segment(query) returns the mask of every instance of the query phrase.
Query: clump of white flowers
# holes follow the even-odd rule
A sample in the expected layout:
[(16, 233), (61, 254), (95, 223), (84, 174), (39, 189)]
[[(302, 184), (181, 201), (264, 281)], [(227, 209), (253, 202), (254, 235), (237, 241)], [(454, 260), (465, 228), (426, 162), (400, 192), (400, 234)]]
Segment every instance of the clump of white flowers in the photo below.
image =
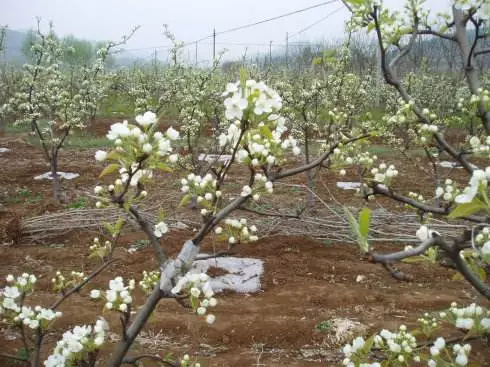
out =
[(488, 182), (490, 178), (490, 167), (486, 167), (485, 171), (478, 169), (474, 170), (468, 186), (464, 189), (462, 193), (455, 197), (454, 201), (459, 204), (470, 203), (479, 193), (487, 190)]
[(200, 363), (192, 363), (188, 354), (185, 354), (180, 362), (180, 367), (201, 367)]
[(273, 194), (274, 187), (273, 182), (269, 181), (267, 177), (260, 173), (256, 173), (254, 177), (254, 183), (253, 187), (246, 185), (242, 188), (241, 195), (242, 197), (251, 196), (254, 201), (259, 201), (261, 192), (265, 192), (269, 194)]
[(210, 279), (208, 275), (204, 273), (197, 274), (188, 272), (188, 273), (180, 278), (171, 292), (176, 295), (184, 294), (188, 296), (194, 312), (200, 316), (206, 316), (206, 323), (213, 324), (217, 318), (212, 314), (208, 313), (208, 309), (217, 306), (217, 300), (214, 296), (214, 292), (211, 286)]
[(487, 158), (490, 154), (490, 136), (483, 137), (471, 136), (473, 137), (469, 138), (469, 143), (471, 147), (471, 149), (474, 154), (487, 156)]
[(13, 319), (14, 323), (21, 323), (27, 326), (32, 329), (39, 329), (43, 330), (47, 329), (54, 320), (62, 316), (62, 312), (57, 312), (53, 310), (44, 308), (40, 306), (33, 307), (22, 306), (20, 313)]
[[(419, 329), (409, 333), (406, 326), (402, 325), (397, 332), (383, 330), (367, 340), (361, 337), (357, 337), (352, 344), (345, 345), (343, 349), (345, 357), (343, 364), (348, 367), (371, 365), (366, 362), (376, 356), (383, 355), (382, 359), (390, 366), (400, 367), (409, 365), (412, 361), (418, 363), (425, 359), (428, 366), (436, 367), (441, 366), (465, 366), (469, 364), (470, 345), (448, 345), (443, 337), (438, 337), (431, 343), (427, 345), (428, 353), (424, 353), (423, 348), (418, 345), (414, 334), (422, 334), (427, 338), (431, 338), (435, 331), (439, 329), (442, 321), (448, 322), (465, 331), (470, 335), (483, 335), (490, 330), (490, 310), (474, 304), (460, 308), (454, 302), (448, 310), (433, 314), (425, 313), (423, 317), (418, 319)], [(376, 347), (376, 354), (371, 353)]]
[(441, 186), (437, 187), (435, 193), (436, 198), (444, 200), (446, 202), (451, 202), (462, 192), (457, 188), (457, 184), (451, 179), (446, 179), (443, 187)]
[(400, 325), (398, 332), (391, 332), (387, 330), (382, 330), (379, 334), (375, 336), (374, 341), (375, 346), (385, 352), (389, 361), (395, 362), (391, 365), (395, 365), (398, 363), (402, 364), (412, 360), (416, 362), (420, 362), (420, 356), (415, 350), (417, 346), (417, 342), (415, 336), (408, 332), (406, 325)]
[(33, 274), (23, 273), (22, 275), (15, 278), (13, 275), (9, 274), (6, 278), (7, 283), (8, 283), (12, 286), (17, 287), (20, 292), (23, 293), (28, 293), (32, 291), (35, 284), (36, 284), (37, 280), (36, 276)]
[(475, 246), (479, 251), (481, 254), (484, 260), (485, 261), (490, 263), (490, 227), (485, 227), (475, 236), (474, 241), (476, 246)]
[(104, 307), (109, 310), (113, 310), (121, 312), (126, 313), (130, 312), (130, 308), (132, 303), (132, 298), (131, 293), (135, 287), (135, 282), (133, 279), (129, 280), (126, 286), (122, 277), (117, 277), (114, 279), (109, 281), (109, 289), (103, 293), (98, 290), (92, 290), (90, 296), (94, 299), (104, 298), (106, 302)]
[(64, 293), (68, 289), (73, 287), (83, 282), (87, 278), (83, 272), (72, 271), (68, 277), (68, 278), (63, 275), (60, 271), (57, 271), (55, 276), (51, 280), (54, 292), (59, 293)]
[(217, 180), (209, 173), (202, 177), (191, 172), (187, 177), (181, 180), (181, 190), (185, 195), (181, 202), (181, 206), (188, 202), (193, 198), (195, 199), (198, 206), (201, 207), (201, 215), (205, 217), (213, 213), (216, 208), (215, 205), (216, 201), (221, 197), (221, 192), (215, 188), (217, 188)]
[(477, 335), (490, 332), (490, 310), (475, 304), (474, 303), (466, 307), (460, 307), (455, 303), (453, 303), (450, 308), (445, 319), (451, 323), (457, 328), (470, 332)]
[(425, 202), (424, 196), (422, 194), (414, 192), (409, 192), (408, 195), (408, 197), (413, 199), (417, 201), (422, 203)]
[(107, 240), (102, 243), (98, 237), (94, 237), (93, 244), (89, 246), (89, 258), (97, 257), (98, 258), (103, 259), (105, 258), (111, 253), (113, 245), (111, 241)]
[[(447, 366), (464, 366), (468, 365), (469, 361), (469, 355), (471, 351), (471, 345), (467, 344), (463, 346), (456, 344), (451, 347), (446, 345), (445, 339), (439, 336), (430, 349), (431, 356), (427, 363), (428, 367)], [(449, 351), (450, 349), (452, 353)]]
[(165, 234), (168, 232), (168, 226), (165, 222), (161, 221), (155, 225), (154, 228), (154, 232), (153, 230), (154, 235), (158, 238), (160, 238)]
[(397, 177), (399, 172), (396, 169), (394, 165), (389, 165), (389, 166), (384, 163), (381, 163), (378, 168), (375, 167), (371, 169), (371, 173), (373, 176), (373, 181), (378, 182), (376, 183), (384, 184), (388, 185), (394, 177)]
[(62, 316), (62, 312), (57, 312), (51, 309), (44, 308), (38, 305), (33, 308), (22, 304), (23, 298), (27, 293), (32, 291), (37, 279), (33, 274), (25, 273), (16, 278), (10, 274), (5, 278), (10, 285), (0, 291), (0, 314), (4, 320), (18, 325), (22, 324), (34, 330), (39, 329), (43, 330), (47, 329), (54, 320)]
[(143, 271), (143, 278), (139, 283), (140, 288), (142, 289), (144, 293), (148, 295), (154, 288), (158, 283), (160, 279), (160, 272), (158, 271), (154, 271), (146, 272), (148, 271)]
[(254, 242), (258, 240), (257, 229), (255, 225), (249, 227), (248, 224), (247, 219), (243, 218), (239, 219), (233, 218), (226, 218), (223, 227), (219, 226), (215, 228), (215, 233), (221, 238), (227, 240), (230, 246), (242, 243)]
[(110, 328), (104, 319), (100, 318), (93, 327), (89, 325), (76, 326), (71, 330), (65, 332), (61, 340), (57, 342), (53, 352), (44, 363), (44, 367), (61, 367), (79, 365), (83, 361), (90, 360), (90, 357), (95, 357), (95, 353), (101, 348), (105, 341), (106, 331)]
[(429, 229), (429, 227), (425, 225), (421, 225), (417, 231), (416, 230), (416, 235), (419, 240), (423, 242), (424, 241), (426, 241), (436, 236), (437, 236), (441, 235), (436, 231)]
[[(108, 204), (113, 198), (127, 191), (126, 186), (138, 187), (153, 178), (153, 170), (158, 169), (165, 171), (170, 169), (165, 162), (174, 163), (178, 160), (177, 154), (173, 154), (172, 142), (179, 139), (179, 132), (171, 127), (168, 128), (165, 134), (157, 130), (157, 115), (150, 111), (135, 117), (137, 124), (131, 124), (126, 121), (112, 124), (107, 137), (116, 147), (110, 152), (100, 150), (96, 152), (95, 159), (102, 162), (106, 161), (110, 163), (102, 172), (101, 176), (116, 172), (120, 175), (114, 182), (106, 188), (100, 185), (95, 187), (94, 192), (99, 197), (95, 207), (101, 208)], [(147, 192), (140, 189), (131, 201), (136, 202), (143, 199), (147, 196)]]
[(0, 314), (5, 318), (12, 319), (22, 310), (16, 300), (20, 298), (22, 294), (18, 287), (14, 285), (15, 286), (7, 286), (2, 290), (0, 292)]
[[(424, 335), (424, 336), (428, 338), (432, 336), (435, 331), (439, 329), (439, 324), (438, 320), (435, 316), (428, 313), (425, 313), (422, 317), (417, 320), (417, 322), (421, 331)], [(445, 317), (445, 313), (441, 313), (443, 317)]]
[[(287, 131), (284, 117), (277, 114), (282, 106), (281, 97), (272, 89), (263, 83), (252, 80), (247, 80), (242, 84), (238, 82), (228, 84), (223, 96), (227, 97), (225, 101), (225, 116), (231, 123), (227, 126), (227, 130), (219, 136), (219, 145), (223, 147), (228, 146), (231, 152), (235, 151), (235, 146), (241, 137), (240, 146), (235, 157), (239, 162), (248, 164), (253, 167), (270, 166), (280, 164), (284, 150), (290, 149), (294, 155), (298, 155), (301, 151), (296, 140), (292, 137), (284, 135)], [(242, 126), (246, 120), (247, 126)], [(253, 125), (248, 126), (248, 122)]]

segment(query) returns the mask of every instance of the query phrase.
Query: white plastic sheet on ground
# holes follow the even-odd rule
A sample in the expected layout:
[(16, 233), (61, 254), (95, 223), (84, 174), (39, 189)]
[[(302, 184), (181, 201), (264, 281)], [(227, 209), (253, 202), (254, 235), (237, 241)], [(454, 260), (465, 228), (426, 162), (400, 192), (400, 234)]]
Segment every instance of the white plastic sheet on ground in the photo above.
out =
[(340, 188), (344, 190), (355, 190), (359, 188), (360, 188), (360, 182), (337, 182), (336, 184), (338, 188)]
[(10, 151), (10, 149), (2, 147), (0, 147), (0, 153), (4, 153)]
[[(454, 168), (461, 169), (464, 167), (460, 165), (459, 162), (446, 161), (442, 161), (437, 164), (440, 166), (440, 167), (453, 169)], [(473, 168), (477, 168), (477, 166), (476, 166), (472, 164), (469, 165)]]
[[(57, 173), (60, 177), (61, 178), (65, 179), (70, 180), (74, 179), (80, 176), (78, 173), (64, 172), (57, 172)], [(41, 175), (34, 177), (35, 180), (40, 180), (47, 179), (52, 180), (53, 178), (51, 172), (48, 172)]]
[(462, 168), (462, 166), (458, 164), (460, 163), (448, 161), (441, 161), (440, 163), (439, 161), (439, 166), (443, 167), (444, 168)]
[(231, 160), (231, 155), (226, 155), (206, 154), (200, 154), (198, 158), (199, 161), (213, 162), (217, 161), (218, 162), (224, 162), (225, 164)]
[[(193, 269), (200, 273), (205, 272), (210, 268), (216, 268), (223, 269), (227, 274), (211, 278), (211, 283), (212, 287), (215, 292), (220, 292), (227, 289), (232, 290), (238, 293), (253, 293), (258, 292), (261, 288), (260, 278), (264, 272), (263, 261), (259, 259), (231, 257), (223, 257), (219, 258), (213, 258), (202, 260), (196, 259), (193, 264)], [(210, 256), (205, 254), (201, 254), (201, 256)]]

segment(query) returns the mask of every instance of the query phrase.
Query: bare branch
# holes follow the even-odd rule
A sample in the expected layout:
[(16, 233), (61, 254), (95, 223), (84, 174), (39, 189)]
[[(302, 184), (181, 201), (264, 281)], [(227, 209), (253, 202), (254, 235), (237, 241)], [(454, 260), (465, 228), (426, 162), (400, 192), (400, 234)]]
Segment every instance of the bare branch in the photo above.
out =
[(435, 31), (429, 28), (430, 29), (421, 30), (417, 31), (417, 34), (422, 35), (431, 35), (444, 39), (451, 41), (456, 42), (456, 36), (453, 34), (446, 34)]
[(474, 53), (474, 57), (479, 57), (477, 56), (483, 55), (489, 53), (490, 53), (490, 47), (486, 48), (483, 48), (475, 51)]
[(74, 293), (78, 292), (87, 284), (107, 267), (116, 261), (117, 260), (110, 260), (106, 262), (105, 262), (98, 268), (91, 273), (83, 282), (76, 286), (72, 288), (67, 292), (63, 295), (63, 297), (54, 303), (50, 308), (54, 310), (70, 296)]
[[(280, 179), (292, 176), (312, 169), (320, 165), (333, 154), (334, 149), (342, 142), (338, 142), (328, 151), (324, 153), (319, 157), (308, 164), (303, 165), (292, 169), (281, 172), (279, 172), (271, 177), (270, 176), (271, 181), (276, 181)], [(369, 134), (365, 134), (351, 139), (341, 143), (345, 145), (356, 141), (364, 139), (370, 136)]]
[[(431, 206), (420, 202), (397, 193), (393, 191), (385, 185), (379, 184), (373, 185), (373, 190), (374, 194), (378, 194), (389, 197), (397, 201), (402, 203), (407, 204), (424, 212), (425, 213), (431, 213), (443, 215), (447, 215), (451, 212), (450, 208), (444, 207)], [(488, 216), (482, 216), (472, 215), (464, 218), (466, 220), (479, 223), (487, 223), (490, 219)]]
[(426, 252), (428, 248), (439, 244), (441, 236), (435, 236), (425, 241), (418, 246), (407, 250), (396, 252), (388, 254), (382, 254), (370, 253), (370, 261), (377, 263), (391, 263), (395, 262), (400, 261), (407, 258), (420, 255)]

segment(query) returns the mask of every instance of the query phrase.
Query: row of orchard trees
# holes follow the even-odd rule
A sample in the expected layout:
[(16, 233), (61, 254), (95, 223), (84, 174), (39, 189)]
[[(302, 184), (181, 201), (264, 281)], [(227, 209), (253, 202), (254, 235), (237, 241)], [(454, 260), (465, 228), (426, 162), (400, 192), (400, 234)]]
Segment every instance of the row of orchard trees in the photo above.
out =
[[(446, 15), (431, 15), (420, 0), (408, 0), (404, 12), (393, 12), (377, 0), (352, 0), (344, 2), (353, 15), (349, 26), (353, 31), (366, 28), (375, 34), (385, 88), (370, 76), (358, 76), (347, 69), (351, 56), (347, 47), (322, 55), (311, 69), (300, 75), (287, 70), (242, 70), (239, 82), (218, 69), (219, 59), (210, 69), (195, 69), (179, 64), (180, 43), (167, 33), (174, 45), (172, 66), (124, 69), (111, 74), (108, 83), (103, 62), (115, 44), (111, 43), (101, 50), (96, 61), (72, 80), (59, 62), (60, 48), (53, 34), (39, 32), (33, 48), (33, 63), (25, 67), (17, 92), (3, 110), (31, 123), (49, 162), (53, 162), (70, 131), (83, 126), (95, 112), (103, 95), (113, 93), (136, 108), (136, 122), (116, 122), (107, 134), (111, 149), (98, 151), (94, 158), (105, 165), (102, 176), (110, 176), (110, 182), (94, 187), (98, 207), (117, 207), (121, 214), (118, 221), (106, 227), (106, 239), (95, 239), (89, 251), (101, 264), (90, 274), (55, 275), (53, 284), (59, 298), (51, 306), (36, 306), (27, 302), (36, 282), (35, 275), (9, 276), (1, 298), (1, 313), (10, 326), (21, 330), (26, 356), (19, 359), (39, 367), (46, 337), (55, 319), (64, 316), (56, 310), (74, 293), (90, 287), (90, 281), (112, 264), (120, 233), (130, 218), (137, 222), (152, 244), (160, 268), (145, 271), (139, 286), (149, 296), (134, 315), (135, 280), (118, 277), (111, 281), (107, 290), (91, 289), (90, 297), (102, 301), (101, 308), (120, 316), (122, 336), (105, 365), (134, 364), (144, 357), (127, 353), (161, 299), (170, 298), (186, 305), (211, 324), (216, 317), (208, 312), (217, 304), (207, 275), (188, 272), (205, 237), (213, 233), (231, 246), (259, 239), (256, 226), (239, 217), (239, 210), (247, 210), (264, 195), (273, 195), (276, 182), (306, 172), (311, 186), (321, 168), (337, 171), (356, 170), (362, 182), (359, 195), (371, 200), (381, 195), (409, 206), (420, 214), (419, 246), (388, 254), (375, 253), (369, 240), (370, 210), (364, 209), (358, 217), (346, 212), (364, 258), (383, 265), (396, 279), (405, 280), (408, 276), (395, 268), (395, 262), (410, 258), (429, 258), (435, 265), (443, 257), (485, 298), (490, 300), (490, 289), (485, 272), (490, 261), (489, 143), (490, 111), (489, 82), (479, 72), (476, 62), (490, 53), (484, 43), (490, 10), (486, 0), (455, 1)], [(367, 340), (360, 336), (344, 348), (344, 366), (406, 366), (413, 362), (433, 366), (465, 366), (471, 359), (471, 345), (452, 345), (440, 336), (440, 325), (448, 322), (472, 337), (490, 333), (490, 310), (481, 306), (459, 307), (453, 304), (449, 310), (422, 318), (417, 333), (402, 326), (398, 332), (383, 331)], [(153, 174), (171, 169), (181, 172), (182, 203), (191, 202), (201, 217), (201, 228), (184, 244), (178, 256), (170, 259), (164, 242), (168, 227), (165, 222), (149, 223), (140, 213), (138, 205), (146, 199)], [(105, 344), (108, 325), (101, 320), (93, 326), (77, 327), (65, 333), (45, 362), (46, 366), (95, 365), (100, 351)], [(431, 73), (427, 67), (419, 73), (401, 73), (397, 70), (420, 36), (441, 38), (454, 42), (460, 53), (462, 76)], [(392, 188), (403, 168), (382, 162), (366, 148), (375, 138), (406, 152), (422, 148), (431, 166), (420, 167), (427, 173), (428, 197), (415, 193), (407, 184), (401, 193)], [(461, 218), (472, 224), (456, 239), (429, 230), (431, 216)], [(439, 160), (445, 155), (458, 162), (468, 175), (467, 184), (439, 172)], [(245, 166), (246, 178), (231, 202), (223, 197), (223, 192), (234, 191), (227, 175), (234, 165)], [(467, 132), (467, 140), (453, 144), (444, 136), (447, 129), (455, 125)], [(230, 160), (198, 161), (200, 153), (229, 154)], [(158, 116), (171, 114), (174, 126), (163, 132), (158, 127)], [(191, 365), (187, 358), (168, 362), (161, 358), (162, 364)], [(42, 115), (52, 122), (44, 129), (38, 124)], [(323, 140), (319, 149), (311, 149), (312, 139)], [(469, 29), (473, 29), (477, 37), (469, 38)]]

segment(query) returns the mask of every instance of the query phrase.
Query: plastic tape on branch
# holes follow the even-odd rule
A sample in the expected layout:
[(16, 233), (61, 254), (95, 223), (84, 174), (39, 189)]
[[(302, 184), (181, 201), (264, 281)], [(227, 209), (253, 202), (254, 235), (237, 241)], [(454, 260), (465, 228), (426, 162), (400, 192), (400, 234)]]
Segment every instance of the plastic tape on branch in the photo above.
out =
[(195, 245), (192, 240), (187, 240), (184, 244), (181, 251), (175, 260), (169, 260), (165, 262), (161, 269), (160, 290), (166, 294), (170, 294), (173, 287), (172, 280), (178, 274), (185, 274), (187, 270), (192, 264), (194, 260), (199, 252), (199, 247)]

